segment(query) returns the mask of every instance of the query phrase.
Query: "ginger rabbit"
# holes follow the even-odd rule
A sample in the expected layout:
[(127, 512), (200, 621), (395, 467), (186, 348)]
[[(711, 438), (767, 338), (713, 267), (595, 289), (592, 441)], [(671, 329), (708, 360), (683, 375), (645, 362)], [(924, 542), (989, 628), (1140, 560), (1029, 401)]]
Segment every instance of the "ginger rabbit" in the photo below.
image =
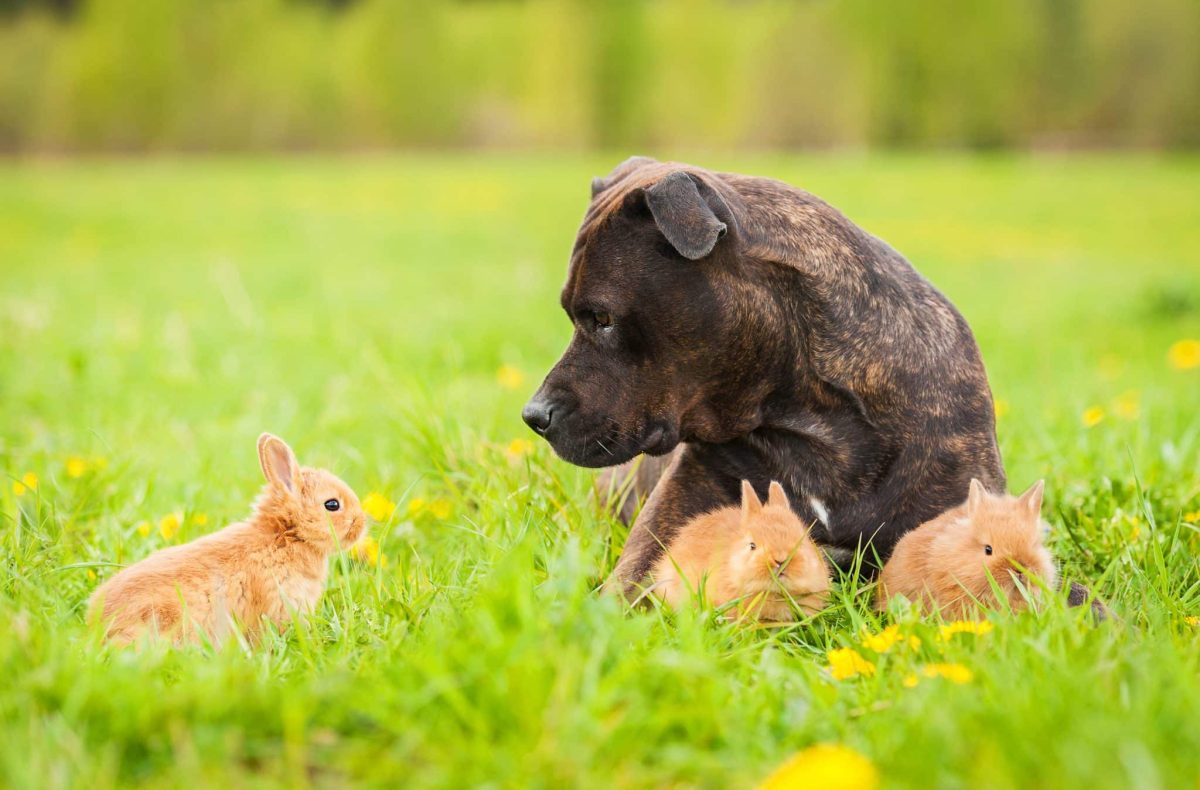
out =
[(799, 517), (791, 510), (785, 492), (777, 481), (770, 484), (767, 505), (762, 504), (749, 482), (743, 480), (741, 506), (720, 509), (691, 519), (678, 533), (653, 571), (654, 592), (675, 608), (703, 592), (703, 598), (717, 608), (735, 601), (738, 614), (766, 621), (791, 621), (797, 619), (797, 610), (810, 615), (824, 608), (830, 585), (830, 573), (824, 559)]
[(125, 644), (148, 632), (168, 637), (177, 643), (207, 639), (218, 644), (238, 627), (253, 641), (260, 633), (264, 618), (283, 630), (294, 616), (312, 612), (324, 591), (329, 556), (357, 541), (364, 533), (366, 520), (357, 496), (344, 482), (326, 470), (300, 467), (289, 445), (266, 432), (257, 440), (260, 465), (267, 481), (249, 518), (186, 544), (163, 549), (114, 575), (95, 591), (89, 603), (89, 617), (103, 619), (107, 640)]
[(991, 607), (997, 603), (992, 584), (993, 580), (1013, 608), (1022, 608), (1026, 603), (1018, 588), (1018, 583), (1033, 596), (1039, 592), (1034, 576), (1051, 589), (1056, 585), (1057, 568), (1042, 539), (1048, 528), (1040, 517), (1045, 482), (1039, 481), (1019, 497), (989, 494), (979, 480), (971, 480), (967, 501), (907, 533), (897, 544), (880, 577), (877, 605), (882, 610), (890, 598), (900, 594), (919, 604), (926, 613), (939, 608), (944, 616), (958, 618), (978, 604)]

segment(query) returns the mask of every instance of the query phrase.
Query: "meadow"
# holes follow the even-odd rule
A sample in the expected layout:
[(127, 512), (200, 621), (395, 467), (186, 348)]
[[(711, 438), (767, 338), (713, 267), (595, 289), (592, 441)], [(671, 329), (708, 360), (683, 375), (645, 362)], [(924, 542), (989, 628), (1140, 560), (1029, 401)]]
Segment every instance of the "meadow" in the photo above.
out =
[[(520, 408), (570, 337), (557, 297), (592, 175), (606, 173), (624, 154), (605, 156), (463, 155), (28, 161), (0, 163), (0, 783), (0, 787), (347, 786), (481, 787), (754, 786), (795, 754), (797, 774), (813, 787), (833, 776), (851, 787), (1200, 787), (1200, 242), (1200, 160), (1182, 157), (700, 156), (697, 164), (779, 177), (817, 193), (900, 250), (956, 303), (976, 330), (997, 400), (999, 438), (1013, 490), (1045, 477), (1052, 546), (1065, 576), (1089, 584), (1116, 613), (1102, 625), (1054, 600), (1037, 613), (996, 612), (961, 633), (901, 611), (877, 616), (863, 587), (840, 584), (832, 607), (814, 620), (783, 629), (749, 629), (718, 621), (711, 612), (635, 611), (594, 591), (617, 557), (626, 532), (591, 496), (592, 473), (561, 462), (520, 423)], [(252, 648), (108, 650), (83, 621), (86, 596), (119, 566), (242, 517), (261, 483), (253, 441), (265, 429), (287, 438), (305, 464), (329, 466), (367, 498), (373, 542), (336, 560), (320, 613), (304, 626)]]

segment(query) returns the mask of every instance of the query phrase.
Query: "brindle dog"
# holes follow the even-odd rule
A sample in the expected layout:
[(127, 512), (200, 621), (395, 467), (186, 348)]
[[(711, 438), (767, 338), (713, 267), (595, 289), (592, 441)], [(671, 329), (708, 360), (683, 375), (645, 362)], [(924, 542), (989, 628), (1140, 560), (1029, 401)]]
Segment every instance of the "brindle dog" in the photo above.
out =
[[(618, 466), (643, 453), (668, 457), (661, 478), (639, 515), (609, 584), (631, 595), (682, 524), (699, 513), (738, 502), (740, 480), (744, 478), (764, 497), (770, 480), (780, 480), (799, 515), (814, 525), (814, 538), (832, 549), (855, 551), (870, 545), (864, 560), (886, 559), (900, 535), (962, 501), (973, 476), (997, 493), (1005, 490), (1005, 475), (997, 445), (992, 397), (977, 344), (960, 312), (898, 253), (817, 197), (781, 182), (634, 157), (593, 183), (592, 198), (572, 252), (562, 305), (575, 327), (569, 347), (524, 409), (523, 418), (566, 461), (588, 467)], [(648, 488), (663, 464), (650, 465), (639, 487)]]

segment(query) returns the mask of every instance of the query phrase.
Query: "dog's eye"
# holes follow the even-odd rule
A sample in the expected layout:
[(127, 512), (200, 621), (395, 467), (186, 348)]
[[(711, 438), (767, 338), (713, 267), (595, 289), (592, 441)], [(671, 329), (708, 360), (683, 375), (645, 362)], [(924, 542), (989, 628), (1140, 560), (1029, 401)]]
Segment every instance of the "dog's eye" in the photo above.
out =
[(327, 511), (334, 512), (340, 510), (340, 502), (336, 499), (329, 499), (324, 502), (324, 507)]
[(597, 329), (610, 328), (613, 324), (612, 315), (606, 312), (596, 312), (593, 316), (594, 325)]
[(989, 544), (984, 547), (985, 554), (989, 556), (993, 555), (993, 547)]
[(757, 547), (755, 543), (751, 542), (749, 545), (749, 549), (752, 551), (755, 551)]

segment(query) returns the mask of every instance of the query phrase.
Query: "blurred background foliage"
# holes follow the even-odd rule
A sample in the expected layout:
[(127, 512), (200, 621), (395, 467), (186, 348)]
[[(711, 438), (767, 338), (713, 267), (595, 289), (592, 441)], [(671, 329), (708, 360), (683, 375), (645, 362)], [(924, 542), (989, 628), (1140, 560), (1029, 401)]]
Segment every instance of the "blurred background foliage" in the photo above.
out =
[(676, 148), (905, 147), (1001, 148), (1194, 147), (1200, 142), (1200, 2), (1190, 0), (1048, 0), (774, 1), (728, 0), (509, 0), (0, 0), (0, 150), (22, 153), (304, 149), (443, 148)]

